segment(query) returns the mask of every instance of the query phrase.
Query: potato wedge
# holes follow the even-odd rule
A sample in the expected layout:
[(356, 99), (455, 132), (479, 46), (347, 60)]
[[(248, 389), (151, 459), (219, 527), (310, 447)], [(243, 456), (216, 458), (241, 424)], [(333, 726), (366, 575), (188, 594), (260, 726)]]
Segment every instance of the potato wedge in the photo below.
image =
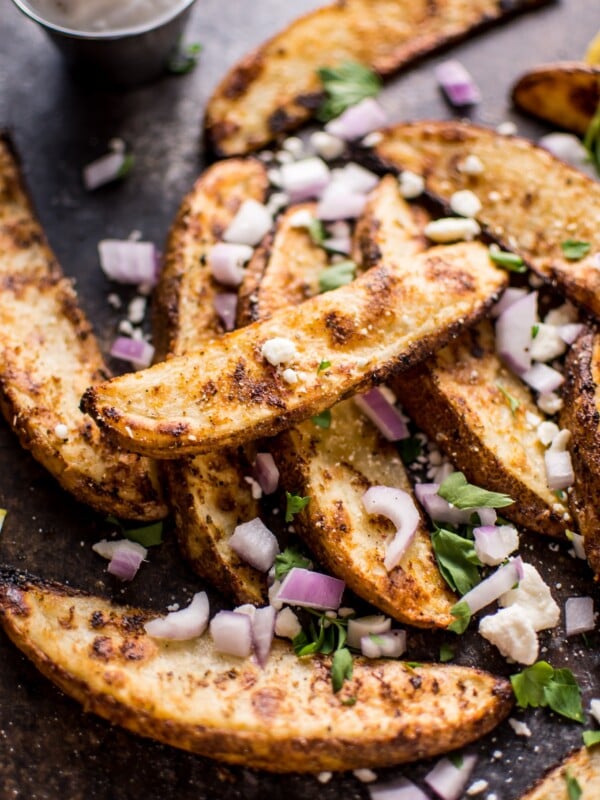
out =
[(559, 127), (581, 135), (585, 133), (600, 101), (600, 69), (580, 62), (558, 62), (537, 67), (522, 75), (512, 88), (511, 94), (513, 102), (519, 109)]
[[(243, 201), (247, 199), (264, 200), (268, 184), (265, 167), (254, 159), (233, 159), (215, 164), (202, 175), (181, 205), (170, 232), (165, 255), (165, 266), (158, 286), (154, 321), (163, 353), (180, 355), (223, 334), (223, 327), (214, 309), (214, 295), (223, 290), (212, 277), (207, 257), (211, 247), (219, 241)], [(259, 515), (259, 506), (245, 477), (251, 472), (236, 450), (224, 450), (207, 455), (168, 463), (164, 467), (168, 488), (168, 497), (175, 514), (178, 541), (183, 555), (195, 571), (237, 602), (261, 604), (266, 597), (266, 578), (239, 558), (227, 543), (236, 526)]]
[[(353, 676), (336, 696), (332, 691), (328, 657), (298, 660), (289, 646), (277, 641), (263, 670), (254, 662), (216, 653), (209, 635), (186, 642), (168, 642), (149, 638), (142, 625), (153, 613), (113, 605), (103, 599), (5, 569), (0, 571), (0, 619), (7, 634), (44, 674), (88, 709), (134, 732), (211, 758), (277, 772), (335, 770), (391, 765), (453, 750), (485, 734), (508, 715), (513, 701), (509, 682), (474, 668), (428, 664), (413, 668), (395, 660), (369, 661), (356, 658)], [(343, 703), (351, 697), (357, 698), (353, 705)]]
[(570, 510), (584, 539), (584, 545), (587, 558), (596, 575), (600, 575), (600, 366), (600, 333), (587, 329), (569, 349), (565, 365), (565, 383), (563, 387), (563, 408), (560, 414), (560, 425), (572, 432), (569, 446), (575, 475), (575, 480), (569, 496)]
[(469, 481), (492, 490), (510, 495), (516, 502), (502, 510), (502, 514), (527, 529), (551, 536), (564, 536), (567, 524), (556, 510), (557, 498), (547, 487), (543, 447), (534, 428), (527, 421), (527, 412), (539, 415), (530, 391), (524, 383), (505, 368), (496, 354), (493, 329), (489, 321), (484, 321), (435, 355), (425, 363), (395, 379), (392, 386), (403, 408), (423, 431), (445, 451), (456, 467), (464, 472)]
[(208, 103), (205, 120), (207, 137), (216, 154), (224, 156), (247, 153), (264, 145), (281, 133), (295, 128), (308, 120), (319, 106), (323, 96), (317, 73), (319, 67), (337, 65), (348, 60), (361, 62), (385, 76), (423, 56), (463, 37), (480, 27), (519, 11), (542, 5), (545, 0), (478, 0), (468, 3), (463, 0), (438, 0), (433, 4), (427, 0), (345, 0), (324, 7), (299, 18), (284, 30), (245, 57), (231, 69), (217, 87)]
[[(454, 192), (461, 189), (472, 189), (483, 203), (478, 219), (503, 246), (521, 255), (536, 273), (545, 279), (555, 282), (573, 302), (584, 306), (596, 315), (600, 315), (600, 274), (594, 258), (600, 250), (600, 233), (597, 223), (600, 212), (600, 185), (552, 156), (546, 151), (523, 139), (503, 136), (493, 131), (466, 122), (420, 122), (395, 126), (386, 130), (381, 143), (374, 150), (376, 156), (395, 169), (410, 169), (425, 175), (428, 191), (446, 203)], [(569, 239), (587, 242), (591, 245), (589, 254), (578, 261), (567, 260), (560, 245)], [(485, 167), (480, 175), (467, 175), (459, 169), (467, 155), (477, 155)]]
[[(310, 299), (297, 307), (283, 309), (265, 320), (228, 334), (187, 356), (177, 357), (143, 371), (88, 389), (82, 400), (82, 410), (92, 414), (119, 442), (137, 451), (170, 458), (240, 443), (279, 432), (292, 423), (321, 412), (340, 399), (385, 378), (391, 371), (409, 368), (449, 340), (455, 332), (470, 322), (475, 322), (506, 283), (506, 274), (492, 267), (485, 246), (475, 242), (436, 248), (396, 265), (374, 267), (348, 285)], [(292, 341), (296, 352), (292, 364), (301, 376), (295, 386), (284, 381), (279, 371), (262, 356), (264, 343), (278, 337)], [(326, 372), (318, 373), (319, 362), (326, 357), (333, 364)]]
[(552, 770), (532, 789), (522, 796), (520, 800), (570, 800), (574, 796), (569, 793), (567, 783), (567, 773), (577, 781), (581, 790), (580, 800), (596, 800), (600, 795), (600, 747), (589, 749), (584, 747), (570, 755), (558, 766)]
[[(79, 412), (79, 399), (84, 387), (107, 378), (108, 372), (89, 323), (80, 309), (71, 283), (64, 277), (35, 216), (21, 177), (18, 164), (8, 140), (0, 136), (0, 405), (2, 412), (23, 446), (53, 475), (63, 488), (98, 511), (129, 519), (152, 520), (165, 517), (167, 510), (161, 498), (153, 464), (111, 444), (91, 418)], [(57, 426), (66, 426), (67, 437)]]

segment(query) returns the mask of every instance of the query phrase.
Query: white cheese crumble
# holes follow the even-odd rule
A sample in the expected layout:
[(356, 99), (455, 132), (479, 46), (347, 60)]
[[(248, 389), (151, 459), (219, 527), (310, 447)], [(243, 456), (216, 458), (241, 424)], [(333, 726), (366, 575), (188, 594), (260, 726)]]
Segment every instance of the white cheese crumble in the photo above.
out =
[(333, 777), (333, 773), (329, 771), (323, 771), (319, 773), (318, 772), (317, 778), (318, 782), (322, 783), (320, 784), (325, 784), (329, 782), (332, 778)]
[(362, 146), (369, 148), (374, 147), (379, 144), (383, 141), (383, 134), (379, 131), (372, 131), (363, 138), (361, 142)]
[(558, 396), (555, 392), (551, 392), (542, 394), (538, 397), (537, 404), (541, 411), (549, 415), (553, 415), (559, 412), (563, 406), (562, 398)]
[(474, 547), (479, 560), (484, 564), (491, 566), (499, 566), (513, 552), (519, 548), (519, 538), (518, 531), (512, 525), (502, 525), (496, 527), (493, 535), (494, 539), (494, 551), (493, 555), (487, 552), (484, 544), (476, 540)]
[(147, 301), (145, 297), (139, 296), (135, 296), (130, 302), (128, 306), (128, 321), (135, 325), (141, 323), (144, 319), (146, 312)]
[(532, 733), (531, 730), (527, 724), (521, 721), (514, 718), (509, 718), (508, 722), (511, 727), (516, 735), (526, 737), (531, 737)]
[(325, 131), (317, 131), (310, 136), (309, 143), (312, 148), (318, 155), (327, 160), (335, 159), (344, 152), (345, 146), (345, 142), (341, 139)]
[(506, 608), (510, 607), (515, 608), (530, 622), (534, 630), (538, 631), (554, 627), (558, 624), (560, 617), (560, 611), (559, 607), (552, 597), (549, 587), (544, 581), (535, 567), (527, 563), (523, 563), (524, 576), (520, 581), (518, 587), (507, 592), (499, 598), (499, 604)]
[(517, 127), (515, 123), (511, 121), (504, 121), (497, 126), (496, 130), (498, 134), (505, 136), (514, 136), (517, 132)]
[(404, 170), (399, 177), (399, 182), (400, 192), (403, 198), (408, 199), (413, 199), (419, 197), (423, 192), (425, 188), (425, 182), (422, 176), (409, 170)]
[(459, 190), (452, 194), (449, 202), (451, 210), (455, 213), (463, 217), (475, 217), (482, 208), (482, 204), (476, 194), (470, 190)]
[(283, 371), (282, 376), (283, 380), (289, 384), (292, 385), (298, 382), (299, 379), (296, 371), (290, 368), (288, 368)]
[(545, 323), (549, 325), (559, 326), (573, 323), (578, 321), (578, 313), (575, 307), (571, 303), (567, 302), (562, 305), (549, 311), (544, 320)]
[(530, 352), (531, 358), (535, 361), (546, 362), (559, 357), (566, 351), (566, 344), (559, 334), (557, 327), (544, 323), (540, 323), (536, 325), (537, 332), (530, 345)]
[(439, 243), (449, 243), (464, 240), (470, 241), (481, 233), (480, 227), (474, 219), (468, 218), (458, 218), (448, 217), (435, 220), (427, 224), (424, 229), (425, 235), (432, 241)]
[(272, 216), (276, 216), (280, 210), (289, 204), (290, 200), (289, 196), (283, 192), (273, 192), (271, 195), (266, 205), (267, 209)]
[(600, 699), (594, 697), (590, 702), (590, 712), (595, 719), (600, 725)]
[(288, 220), (289, 226), (293, 228), (309, 228), (315, 219), (314, 215), (307, 209), (300, 209), (291, 215)]
[(55, 426), (54, 432), (57, 437), (62, 440), (65, 441), (68, 439), (69, 431), (67, 426), (63, 423), (60, 423)]
[(362, 768), (353, 770), (353, 774), (357, 779), (363, 783), (369, 783), (373, 782), (377, 780), (377, 774), (370, 769), (366, 768)]
[(489, 784), (485, 779), (479, 779), (469, 786), (466, 791), (467, 796), (475, 796), (482, 793), (488, 788)]
[(282, 144), (282, 148), (287, 152), (291, 154), (295, 158), (299, 158), (303, 155), (304, 151), (304, 143), (301, 138), (293, 136), (285, 139)]
[(297, 355), (296, 344), (291, 340), (284, 337), (273, 337), (272, 339), (268, 339), (263, 345), (261, 349), (262, 356), (271, 364), (275, 366), (292, 361)]
[(566, 451), (569, 442), (571, 438), (571, 432), (566, 429), (561, 429), (556, 435), (553, 439), (550, 446), (550, 450), (554, 452), (562, 452)]
[(484, 171), (484, 165), (480, 158), (476, 155), (470, 153), (458, 167), (459, 171), (465, 175), (474, 176), (481, 175)]
[(499, 611), (482, 619), (479, 625), (479, 632), (486, 640), (495, 645), (503, 656), (523, 664), (530, 665), (536, 661), (538, 655), (539, 645), (536, 633), (531, 624), (522, 614), (521, 610), (514, 606)]
[(261, 499), (263, 494), (262, 489), (260, 485), (253, 477), (249, 476), (245, 476), (244, 481), (250, 486), (251, 494), (252, 498), (256, 500)]
[(558, 425), (550, 421), (544, 421), (537, 426), (537, 436), (540, 442), (546, 447), (550, 445), (559, 433)]
[(292, 639), (300, 633), (302, 628), (298, 618), (291, 608), (285, 607), (277, 613), (275, 621), (275, 634), (280, 637)]

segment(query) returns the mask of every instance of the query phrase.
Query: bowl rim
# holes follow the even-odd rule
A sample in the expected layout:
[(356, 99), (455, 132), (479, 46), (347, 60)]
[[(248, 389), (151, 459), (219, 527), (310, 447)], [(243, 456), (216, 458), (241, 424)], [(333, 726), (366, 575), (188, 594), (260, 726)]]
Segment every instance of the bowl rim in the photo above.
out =
[(66, 27), (49, 21), (30, 6), (27, 0), (12, 0), (15, 6), (26, 16), (48, 30), (68, 37), (85, 40), (112, 40), (144, 34), (157, 29), (170, 22), (192, 6), (197, 0), (180, 0), (170, 9), (160, 15), (142, 24), (126, 27), (103, 31), (84, 30)]

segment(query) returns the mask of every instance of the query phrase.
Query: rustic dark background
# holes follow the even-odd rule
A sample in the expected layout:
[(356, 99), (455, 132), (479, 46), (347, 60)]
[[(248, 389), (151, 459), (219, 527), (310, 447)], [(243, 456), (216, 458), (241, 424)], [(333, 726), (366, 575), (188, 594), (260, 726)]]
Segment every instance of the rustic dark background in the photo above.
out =
[[(167, 77), (140, 89), (120, 92), (94, 89), (66, 71), (60, 57), (41, 31), (6, 0), (0, 0), (0, 127), (10, 127), (23, 160), (25, 173), (44, 227), (66, 273), (76, 278), (81, 301), (105, 347), (114, 336), (120, 316), (106, 302), (111, 288), (98, 267), (95, 243), (102, 237), (126, 237), (135, 228), (160, 245), (179, 202), (206, 161), (201, 142), (201, 119), (206, 99), (222, 74), (238, 57), (300, 13), (321, 4), (307, 0), (284, 3), (273, 0), (198, 0), (185, 38), (204, 44), (198, 69), (184, 77)], [(253, 771), (227, 767), (130, 735), (90, 715), (52, 686), (0, 634), (0, 798), (117, 800), (280, 798), (299, 800), (317, 795), (323, 799), (367, 797), (367, 789), (351, 775), (336, 776), (325, 786), (306, 776), (273, 777)], [(124, 588), (105, 574), (105, 564), (91, 552), (90, 545), (109, 530), (104, 520), (68, 498), (19, 445), (5, 424), (0, 421), (0, 506), (10, 511), (0, 538), (0, 561), (126, 601), (162, 608), (174, 600), (183, 603), (201, 584), (179, 560), (171, 532), (132, 585)], [(599, 0), (564, 0), (483, 33), (450, 51), (468, 67), (482, 89), (483, 101), (472, 114), (475, 120), (492, 126), (512, 118), (524, 135), (538, 136), (544, 129), (512, 111), (507, 90), (521, 71), (544, 61), (579, 58), (600, 24)], [(480, 753), (474, 777), (484, 777), (499, 800), (512, 800), (579, 741), (582, 728), (544, 712), (514, 713), (530, 725), (532, 738), (517, 738), (506, 723), (472, 749)], [(452, 113), (439, 95), (432, 69), (443, 56), (437, 56), (404, 73), (387, 86), (382, 99), (392, 120), (449, 117)], [(541, 563), (560, 603), (571, 595), (597, 593), (586, 565), (569, 557), (568, 548), (530, 539), (522, 549), (526, 557)], [(584, 686), (586, 699), (600, 694), (596, 635), (566, 641), (561, 628), (543, 637), (543, 654), (556, 666), (570, 666)], [(135, 169), (125, 182), (86, 194), (81, 183), (81, 166), (105, 152), (109, 139), (122, 136), (136, 155)], [(512, 669), (475, 634), (463, 638), (457, 661), (483, 665), (508, 675)], [(445, 636), (430, 637), (414, 633), (409, 638), (409, 658), (435, 657)], [(429, 766), (423, 763), (400, 771), (418, 780)], [(381, 777), (397, 775), (400, 770), (386, 770)]]

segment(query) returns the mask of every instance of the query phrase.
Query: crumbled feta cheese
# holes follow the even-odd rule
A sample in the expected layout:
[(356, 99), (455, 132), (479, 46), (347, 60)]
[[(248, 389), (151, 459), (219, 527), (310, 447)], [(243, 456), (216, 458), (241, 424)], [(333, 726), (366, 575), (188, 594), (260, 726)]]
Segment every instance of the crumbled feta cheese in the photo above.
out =
[(400, 174), (399, 178), (400, 194), (406, 199), (413, 199), (420, 196), (423, 192), (425, 188), (425, 182), (422, 176), (409, 170), (405, 170)]
[(554, 422), (548, 421), (542, 421), (537, 428), (537, 436), (540, 442), (546, 447), (551, 444), (559, 433), (559, 427)]
[(323, 771), (319, 773), (318, 772), (317, 779), (320, 783), (325, 784), (329, 782), (333, 776), (333, 773), (329, 771)]
[(520, 581), (518, 587), (507, 592), (499, 598), (499, 605), (505, 608), (515, 608), (523, 618), (528, 620), (535, 632), (554, 627), (558, 624), (560, 617), (560, 610), (553, 598), (549, 588), (533, 565), (524, 562), (523, 566), (524, 576)]
[(558, 396), (555, 392), (547, 392), (549, 393), (542, 394), (538, 397), (537, 402), (538, 407), (545, 413), (549, 415), (553, 415), (559, 412), (563, 406), (562, 398)]
[(147, 301), (145, 297), (139, 296), (135, 296), (130, 302), (128, 306), (128, 319), (133, 325), (141, 323), (145, 318)]
[(362, 146), (369, 148), (374, 147), (381, 143), (383, 140), (383, 134), (379, 131), (372, 131), (363, 138), (361, 142)]
[(309, 228), (315, 219), (314, 215), (307, 209), (300, 209), (291, 215), (288, 219), (289, 226), (293, 228)]
[(277, 613), (275, 620), (275, 634), (280, 637), (291, 639), (293, 639), (301, 632), (302, 628), (297, 616), (291, 608), (285, 607)]
[(55, 426), (54, 432), (57, 437), (58, 438), (65, 441), (68, 439), (69, 431), (67, 426), (63, 423), (60, 423)]
[(278, 163), (283, 164), (288, 164), (294, 161), (293, 157), (290, 153), (286, 151), (280, 150), (275, 153), (275, 159)]
[[(510, 525), (502, 525), (496, 527), (493, 536), (494, 539), (493, 548), (489, 545), (486, 549), (485, 543), (480, 542), (480, 539), (475, 541), (475, 550), (478, 557), (481, 562), (489, 566), (496, 566), (502, 563), (513, 552), (519, 548), (519, 536), (516, 528)], [(488, 549), (493, 552), (487, 552)]]
[(512, 121), (504, 121), (497, 126), (496, 130), (500, 135), (509, 136), (515, 135), (517, 132), (517, 128), (516, 124)]
[(245, 476), (244, 481), (250, 486), (252, 498), (256, 500), (260, 499), (263, 494), (262, 489), (260, 485), (253, 477), (249, 476)]
[(356, 613), (354, 608), (349, 607), (340, 607), (338, 610), (338, 616), (342, 618), (344, 618), (352, 615)]
[(267, 171), (267, 176), (270, 184), (278, 188), (282, 188), (283, 183), (281, 171), (277, 168), (273, 167)]
[(559, 357), (566, 351), (566, 344), (559, 334), (558, 328), (554, 326), (543, 323), (537, 323), (537, 332), (530, 345), (530, 352), (531, 358), (535, 361), (546, 362)]
[(377, 780), (377, 774), (370, 769), (366, 768), (362, 768), (353, 770), (353, 775), (360, 781), (364, 783), (369, 783), (373, 782)]
[(449, 202), (451, 210), (455, 213), (463, 217), (474, 217), (478, 214), (482, 207), (480, 200), (475, 193), (470, 190), (459, 190), (452, 194)]
[(484, 165), (480, 158), (476, 155), (470, 154), (459, 164), (458, 168), (461, 173), (471, 176), (476, 176), (482, 174), (484, 171)]
[(298, 158), (302, 156), (304, 151), (304, 143), (301, 138), (293, 136), (294, 137), (288, 137), (284, 140), (282, 144), (282, 148), (287, 152), (291, 154), (294, 158)]
[(466, 791), (467, 796), (475, 796), (480, 794), (488, 788), (489, 784), (485, 779), (479, 779), (469, 786)]
[(283, 363), (287, 363), (293, 360), (297, 355), (295, 343), (289, 339), (284, 337), (275, 337), (267, 340), (263, 345), (261, 351), (262, 356), (273, 366), (278, 366)]
[(126, 336), (132, 336), (133, 332), (133, 326), (129, 320), (120, 320), (118, 327), (119, 332), (124, 334)]
[(325, 131), (317, 131), (311, 135), (309, 141), (310, 145), (318, 155), (327, 160), (331, 160), (341, 156), (345, 148), (345, 142), (341, 139)]
[(481, 619), (479, 626), (479, 632), (484, 638), (497, 647), (502, 655), (522, 664), (531, 665), (537, 660), (539, 645), (536, 633), (532, 625), (516, 605), (496, 612)]
[(233, 609), (235, 613), (238, 613), (246, 615), (253, 619), (256, 611), (256, 607), (251, 604), (243, 604)]
[(530, 411), (526, 411), (525, 417), (528, 424), (532, 429), (534, 428), (536, 429), (543, 421), (541, 417)]
[(526, 737), (530, 737), (532, 734), (529, 726), (525, 723), (521, 721), (514, 718), (509, 718), (508, 722), (511, 727), (516, 735)]
[(561, 429), (553, 439), (549, 449), (554, 452), (561, 452), (566, 451), (569, 442), (571, 438), (571, 432), (567, 429)]
[(284, 381), (291, 385), (298, 382), (298, 375), (296, 371), (290, 368), (286, 368), (282, 373), (282, 377)]
[(114, 293), (110, 293), (107, 297), (108, 304), (115, 309), (120, 309), (122, 306), (122, 301), (118, 294)]
[(567, 302), (562, 305), (548, 312), (544, 320), (547, 325), (559, 326), (567, 324), (571, 324), (578, 321), (578, 311), (571, 303)]
[(269, 198), (266, 207), (269, 213), (274, 216), (283, 208), (289, 204), (290, 198), (285, 192), (273, 192)]
[(595, 719), (600, 725), (600, 699), (594, 697), (590, 702), (590, 712)]
[(463, 240), (469, 241), (480, 234), (481, 230), (479, 225), (474, 219), (468, 218), (458, 218), (448, 217), (435, 220), (427, 224), (424, 229), (425, 235), (431, 240), (437, 243), (448, 243)]
[(282, 583), (278, 580), (274, 580), (270, 587), (268, 589), (268, 597), (270, 605), (274, 607), (278, 611), (283, 608), (283, 603), (276, 599), (278, 593)]

